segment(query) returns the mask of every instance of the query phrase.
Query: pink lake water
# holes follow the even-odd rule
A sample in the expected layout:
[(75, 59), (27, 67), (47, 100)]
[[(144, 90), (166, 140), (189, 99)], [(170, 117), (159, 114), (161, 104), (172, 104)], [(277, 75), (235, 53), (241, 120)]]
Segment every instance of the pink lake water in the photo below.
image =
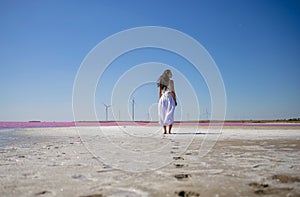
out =
[[(0, 122), (0, 129), (15, 128), (37, 128), (58, 127), (65, 127), (86, 126), (159, 126), (159, 124), (155, 122), (120, 122), (109, 121), (105, 122)], [(248, 126), (258, 127), (256, 126), (263, 127), (274, 127), (278, 126), (278, 127), (282, 126), (293, 127), (299, 127), (300, 125), (300, 124), (292, 123), (294, 124), (286, 123), (250, 123), (234, 122), (216, 123), (212, 123), (204, 122), (206, 123), (188, 122), (183, 122), (179, 123), (175, 123), (174, 126), (210, 126), (220, 126), (222, 125), (226, 127), (227, 126), (239, 126), (241, 127), (245, 126), (250, 127)]]

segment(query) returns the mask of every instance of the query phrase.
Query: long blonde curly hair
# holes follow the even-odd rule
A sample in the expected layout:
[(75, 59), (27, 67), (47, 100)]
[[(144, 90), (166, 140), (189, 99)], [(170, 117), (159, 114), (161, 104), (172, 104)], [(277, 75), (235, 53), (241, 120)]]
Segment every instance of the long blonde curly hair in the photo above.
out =
[(168, 70), (165, 70), (161, 76), (159, 78), (157, 82), (157, 87), (160, 87), (163, 91), (163, 89), (167, 89), (168, 86), (170, 81), (169, 74), (170, 72), (171, 74), (171, 70), (167, 69)]

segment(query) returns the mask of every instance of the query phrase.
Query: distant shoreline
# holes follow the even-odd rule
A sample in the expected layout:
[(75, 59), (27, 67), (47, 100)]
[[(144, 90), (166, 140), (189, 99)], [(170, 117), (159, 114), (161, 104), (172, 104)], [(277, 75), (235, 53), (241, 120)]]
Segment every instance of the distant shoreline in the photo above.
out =
[[(0, 129), (15, 128), (36, 128), (59, 127), (65, 127), (88, 126), (160, 126), (156, 121), (89, 121), (67, 122), (43, 122), (39, 121), (19, 122), (10, 121), (4, 122), (0, 122)], [(287, 127), (289, 128), (300, 127), (300, 121), (289, 121), (267, 120), (238, 120), (216, 121), (204, 121), (175, 121), (174, 126), (192, 126), (207, 127), (211, 126), (222, 127), (254, 127)]]

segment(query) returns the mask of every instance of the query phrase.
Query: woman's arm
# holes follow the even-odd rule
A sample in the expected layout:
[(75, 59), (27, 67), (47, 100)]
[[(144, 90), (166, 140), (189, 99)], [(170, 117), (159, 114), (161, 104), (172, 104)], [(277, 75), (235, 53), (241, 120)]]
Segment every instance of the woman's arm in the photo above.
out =
[(177, 106), (176, 93), (175, 94), (174, 81), (172, 80), (170, 80), (170, 87), (173, 98), (175, 102), (176, 107)]
[(175, 92), (174, 85), (174, 81), (172, 80), (170, 80), (170, 88), (172, 92)]

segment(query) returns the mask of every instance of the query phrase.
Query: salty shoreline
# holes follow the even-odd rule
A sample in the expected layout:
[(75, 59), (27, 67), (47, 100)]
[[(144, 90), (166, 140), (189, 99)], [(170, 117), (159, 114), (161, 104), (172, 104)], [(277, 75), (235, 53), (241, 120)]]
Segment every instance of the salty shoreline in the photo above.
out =
[[(10, 128), (14, 129), (18, 128), (36, 128), (69, 127), (76, 127), (85, 126), (83, 127), (92, 126), (159, 126), (158, 121), (98, 121), (90, 121), (68, 122), (43, 122), (39, 121), (19, 122), (10, 121), (12, 122), (6, 122), (0, 121), (0, 129), (6, 129)], [(283, 121), (285, 122), (279, 121), (175, 121), (174, 126), (178, 127), (183, 126), (201, 127), (218, 126), (222, 126), (226, 128), (243, 128), (248, 127), (252, 128), (257, 127), (262, 128), (279, 127), (296, 128), (300, 128), (300, 122), (298, 121), (292, 122), (294, 121)]]
[[(251, 128), (225, 128), (221, 132), (200, 128), (190, 127), (174, 128), (173, 135), (162, 135), (159, 127), (137, 127), (127, 126), (123, 128), (128, 134), (122, 134), (123, 130), (112, 126), (103, 128), (101, 135), (96, 127), (81, 127), (82, 132), (73, 127), (49, 128), (31, 128), (13, 131), (21, 138), (5, 147), (0, 147), (1, 156), (0, 165), (0, 193), (4, 196), (87, 196), (91, 195), (106, 196), (254, 196), (260, 195), (277, 196), (300, 196), (300, 129), (278, 128)], [(153, 153), (150, 162), (141, 163), (145, 168), (134, 167), (133, 156), (127, 152), (141, 153), (143, 155), (149, 154), (148, 150), (154, 149), (153, 143), (157, 146), (161, 144), (164, 148), (159, 155)], [(109, 149), (112, 157), (104, 157), (105, 149), (110, 147), (109, 140), (103, 140), (105, 136), (126, 151), (123, 155), (113, 149)], [(103, 149), (100, 155), (93, 154), (93, 150)], [(209, 151), (201, 156), (201, 150), (205, 150)], [(96, 146), (92, 146), (93, 142)]]

